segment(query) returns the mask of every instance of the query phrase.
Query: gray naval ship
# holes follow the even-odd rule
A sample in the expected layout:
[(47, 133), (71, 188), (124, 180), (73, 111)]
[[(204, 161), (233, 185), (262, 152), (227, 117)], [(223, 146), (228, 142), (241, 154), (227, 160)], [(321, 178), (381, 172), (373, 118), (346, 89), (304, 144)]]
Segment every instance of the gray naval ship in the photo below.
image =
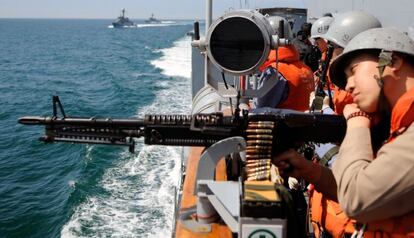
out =
[(125, 17), (125, 9), (123, 9), (121, 10), (121, 14), (113, 23), (112, 21), (112, 26), (115, 28), (122, 28), (129, 27), (133, 27), (135, 26), (134, 22), (133, 22), (127, 17)]
[[(304, 237), (305, 225), (294, 219), (291, 200), (285, 198), (286, 188), (267, 179), (256, 181), (246, 179), (249, 170), (259, 176), (265, 174), (269, 178), (270, 168), (270, 158), (275, 151), (294, 142), (341, 142), (346, 125), (341, 116), (318, 114), (307, 114), (299, 112), (266, 108), (240, 114), (239, 101), (264, 95), (276, 80), (269, 80), (267, 84), (259, 89), (254, 75), (260, 65), (264, 63), (271, 49), (290, 43), (284, 38), (273, 35), (265, 15), (281, 15), (291, 23), (293, 31), (297, 32), (303, 22), (313, 22), (328, 12), (334, 15), (351, 10), (363, 10), (376, 16), (386, 27), (391, 26), (405, 32), (412, 28), (413, 16), (410, 11), (414, 6), (413, 0), (400, 0), (399, 4), (386, 0), (355, 0), (351, 1), (329, 0), (308, 0), (303, 9), (273, 7), (257, 9), (231, 11), (213, 21), (212, 14), (212, 0), (206, 0), (205, 34), (201, 36), (198, 24), (194, 24), (194, 32), (192, 38), (192, 115), (147, 115), (143, 118), (118, 119), (102, 118), (76, 118), (66, 117), (57, 96), (53, 101), (54, 114), (50, 117), (24, 117), (19, 119), (20, 123), (31, 125), (44, 125), (46, 130), (42, 139), (46, 142), (66, 142), (123, 145), (134, 151), (134, 138), (143, 137), (145, 144), (176, 146), (185, 146), (181, 163), (181, 178), (175, 192), (175, 206), (172, 236), (190, 238), (206, 237), (245, 238), (272, 238)], [(236, 109), (234, 115), (226, 116), (219, 112), (229, 105)], [(57, 115), (57, 109), (61, 110), (62, 118)]]
[(162, 22), (158, 19), (154, 17), (154, 14), (151, 14), (151, 18), (150, 16), (146, 21), (145, 19), (145, 23), (154, 24), (160, 23)]

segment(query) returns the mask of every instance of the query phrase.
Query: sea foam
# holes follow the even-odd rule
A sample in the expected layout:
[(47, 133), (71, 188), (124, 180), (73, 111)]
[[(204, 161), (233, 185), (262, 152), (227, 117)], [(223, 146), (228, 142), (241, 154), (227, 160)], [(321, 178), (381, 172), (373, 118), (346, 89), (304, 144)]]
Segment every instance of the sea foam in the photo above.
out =
[[(119, 162), (113, 167), (106, 170), (98, 186), (106, 192), (89, 197), (76, 208), (70, 220), (63, 228), (61, 232), (61, 237), (83, 237), (87, 236), (102, 237), (171, 237), (171, 231), (173, 224), (175, 189), (180, 179), (181, 153), (182, 148), (178, 147), (150, 146), (145, 145), (139, 139), (136, 147), (137, 155), (132, 155), (125, 151), (120, 154)], [(154, 81), (163, 89), (157, 92), (156, 98), (152, 104), (140, 108), (136, 113), (139, 117), (149, 113), (160, 113), (189, 114), (191, 106), (191, 86), (189, 77), (191, 73), (190, 60), (190, 39), (186, 37), (175, 42), (171, 48), (161, 49), (162, 55), (160, 59), (155, 60), (151, 63), (161, 69), (164, 74), (172, 77), (167, 81)]]

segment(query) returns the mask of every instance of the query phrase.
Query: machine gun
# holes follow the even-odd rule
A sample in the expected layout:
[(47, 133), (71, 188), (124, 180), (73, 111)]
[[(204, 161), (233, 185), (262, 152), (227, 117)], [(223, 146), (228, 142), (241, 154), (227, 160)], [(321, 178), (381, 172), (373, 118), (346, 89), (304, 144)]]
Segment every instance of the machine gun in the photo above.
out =
[(321, 68), (320, 72), (318, 76), (319, 80), (317, 86), (315, 90), (315, 98), (312, 103), (311, 111), (315, 111), (315, 110), (319, 111), (322, 109), (323, 101), (324, 97), (327, 96), (324, 90), (326, 87), (328, 91), (329, 102), (329, 106), (334, 110), (334, 106), (332, 96), (329, 80), (328, 82), (327, 78), (327, 74), (329, 66), (330, 61), (331, 61), (334, 49), (333, 43), (329, 43), (328, 46), (325, 60), (321, 63)]
[[(30, 116), (19, 118), (17, 122), (27, 125), (43, 125), (46, 133), (38, 139), (47, 143), (56, 142), (65, 142), (99, 144), (128, 146), (130, 152), (134, 152), (135, 138), (144, 138), (144, 143), (152, 145), (187, 146), (203, 146), (208, 147), (221, 140), (235, 136), (240, 136), (252, 144), (259, 146), (268, 143), (273, 143), (272, 154), (279, 152), (295, 144), (302, 142), (315, 142), (319, 143), (334, 142), (341, 142), (345, 133), (346, 124), (342, 116), (303, 113), (291, 110), (264, 108), (254, 110), (250, 113), (244, 110), (243, 115), (225, 116), (221, 113), (186, 115), (147, 115), (143, 118), (131, 118), (125, 119), (84, 117), (66, 117), (58, 96), (53, 96), (53, 115), (48, 117)], [(57, 106), (59, 107), (63, 117), (57, 115)], [(254, 128), (256, 136), (252, 136)], [(269, 127), (269, 123), (275, 125)]]

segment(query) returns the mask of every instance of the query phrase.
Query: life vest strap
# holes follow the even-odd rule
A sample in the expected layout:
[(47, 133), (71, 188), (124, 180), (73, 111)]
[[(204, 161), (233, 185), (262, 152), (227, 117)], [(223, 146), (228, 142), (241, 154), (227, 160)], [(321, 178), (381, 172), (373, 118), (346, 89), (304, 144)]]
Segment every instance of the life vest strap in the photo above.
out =
[(339, 147), (337, 146), (333, 146), (332, 148), (327, 151), (323, 157), (319, 160), (319, 164), (326, 167), (328, 166), (328, 162), (331, 160), (334, 155), (338, 154), (339, 150)]

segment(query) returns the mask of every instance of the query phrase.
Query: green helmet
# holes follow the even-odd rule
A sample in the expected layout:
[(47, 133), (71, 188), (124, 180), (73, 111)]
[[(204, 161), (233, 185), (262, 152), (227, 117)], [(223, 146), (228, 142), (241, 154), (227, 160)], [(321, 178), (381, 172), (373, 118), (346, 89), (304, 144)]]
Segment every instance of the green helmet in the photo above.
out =
[(334, 20), (334, 18), (332, 17), (321, 17), (313, 23), (311, 30), (311, 38), (319, 38), (327, 32), (331, 24)]
[(334, 43), (343, 48), (345, 48), (349, 41), (359, 33), (372, 28), (377, 28), (381, 27), (381, 24), (377, 18), (372, 15), (362, 11), (350, 11), (338, 15), (330, 26), (328, 31), (321, 37)]
[(398, 52), (414, 56), (414, 41), (407, 35), (393, 28), (373, 28), (365, 31), (359, 34), (352, 39), (345, 48), (342, 54), (335, 59), (331, 64), (329, 72), (332, 82), (340, 88), (344, 89), (347, 83), (344, 70), (347, 65), (345, 64), (349, 58), (355, 55), (355, 53), (365, 50), (382, 50), (392, 52)]
[(292, 39), (293, 38), (293, 34), (289, 23), (285, 18), (278, 16), (271, 16), (267, 18), (271, 26), (274, 35), (277, 35), (279, 31), (279, 23), (282, 19), (284, 22), (284, 38), (288, 39)]

